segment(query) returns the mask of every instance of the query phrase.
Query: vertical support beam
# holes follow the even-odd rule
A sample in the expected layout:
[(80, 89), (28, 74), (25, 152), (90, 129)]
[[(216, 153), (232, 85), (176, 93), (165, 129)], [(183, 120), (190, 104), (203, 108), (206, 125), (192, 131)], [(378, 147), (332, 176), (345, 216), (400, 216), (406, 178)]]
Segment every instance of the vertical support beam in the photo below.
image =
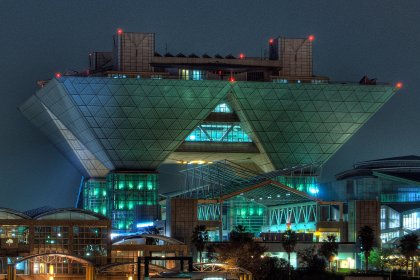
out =
[(223, 209), (223, 202), (222, 199), (219, 203), (219, 242), (222, 242), (223, 240), (223, 217), (222, 213)]
[(144, 261), (144, 279), (147, 280), (149, 279), (149, 259), (147, 256)]
[(7, 267), (7, 280), (16, 280), (16, 268), (14, 264), (8, 264)]
[(90, 264), (86, 266), (86, 280), (95, 280), (95, 269), (93, 265)]
[(141, 257), (137, 257), (137, 279), (140, 280), (141, 280)]
[(180, 261), (180, 272), (182, 273), (184, 270), (184, 261), (182, 258)]
[(189, 257), (188, 260), (188, 271), (191, 272), (193, 271), (193, 261), (192, 257)]
[(344, 221), (343, 216), (343, 203), (339, 203), (339, 208), (340, 216), (339, 220), (340, 218), (340, 221)]

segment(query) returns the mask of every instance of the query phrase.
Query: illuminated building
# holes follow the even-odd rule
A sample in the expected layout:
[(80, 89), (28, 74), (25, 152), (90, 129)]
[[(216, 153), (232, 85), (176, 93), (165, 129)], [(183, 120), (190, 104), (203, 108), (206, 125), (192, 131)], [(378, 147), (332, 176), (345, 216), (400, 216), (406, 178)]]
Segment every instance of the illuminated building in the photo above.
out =
[[(334, 199), (342, 201), (359, 200), (374, 200), (380, 202), (380, 207), (376, 212), (377, 220), (376, 224), (378, 239), (380, 238), (384, 246), (390, 246), (395, 245), (397, 239), (403, 235), (415, 232), (419, 235), (420, 223), (420, 157), (414, 155), (373, 160), (355, 163), (354, 168), (336, 175), (337, 181), (325, 186), (325, 199)], [(370, 211), (364, 211), (362, 215), (368, 215)]]
[[(111, 249), (109, 236), (111, 229), (110, 220), (103, 216), (90, 211), (79, 209), (63, 209), (41, 208), (22, 213), (11, 209), (0, 208), (0, 230), (1, 248), (0, 255), (2, 267), (0, 273), (6, 273), (7, 264), (15, 263), (18, 273), (31, 274), (44, 274), (49, 273), (49, 266), (53, 266), (53, 274), (84, 273), (83, 263), (73, 263), (72, 258), (78, 258), (89, 261), (93, 265), (105, 265), (110, 257)], [(64, 255), (48, 258), (47, 253), (60, 253)], [(23, 261), (18, 260), (30, 256), (31, 262)]]
[[(114, 49), (110, 52), (95, 52), (90, 55), (90, 70), (82, 73), (60, 73), (49, 81), (39, 83), (43, 87), (20, 107), (21, 112), (50, 138), (53, 143), (79, 168), (86, 178), (83, 193), (83, 207), (102, 214), (112, 219), (113, 230), (120, 232), (136, 231), (136, 225), (159, 219), (157, 167), (165, 163), (192, 163), (201, 164), (226, 160), (259, 174), (274, 174), (286, 168), (317, 163), (323, 165), (398, 89), (387, 84), (345, 83), (330, 82), (328, 78), (313, 75), (312, 54), (313, 37), (294, 39), (277, 37), (269, 40), (267, 57), (251, 57), (246, 54), (221, 56), (172, 54), (160, 54), (155, 51), (155, 35), (151, 33), (131, 33), (119, 30), (114, 36)], [(278, 176), (269, 179), (316, 197), (318, 191), (313, 177), (296, 178)], [(257, 215), (262, 211), (260, 207), (248, 207), (249, 201), (241, 202), (237, 202)], [(294, 202), (282, 197), (280, 205)], [(277, 197), (271, 196), (275, 206)]]
[[(129, 273), (134, 274), (132, 264), (137, 261), (137, 256), (188, 256), (188, 246), (171, 238), (157, 235), (139, 234), (128, 236), (124, 236), (111, 240), (111, 220), (102, 215), (87, 210), (70, 208), (56, 209), (46, 207), (36, 209), (23, 212), (0, 207), (0, 273), (4, 274), (9, 273), (10, 267), (14, 267), (16, 274), (44, 277), (48, 279), (70, 274), (76, 277), (85, 274), (87, 279), (93, 279), (88, 277), (91, 269), (95, 270), (97, 275), (108, 275), (124, 277)], [(162, 261), (154, 263), (161, 267), (171, 268), (171, 263)], [(147, 240), (151, 240), (148, 244)]]

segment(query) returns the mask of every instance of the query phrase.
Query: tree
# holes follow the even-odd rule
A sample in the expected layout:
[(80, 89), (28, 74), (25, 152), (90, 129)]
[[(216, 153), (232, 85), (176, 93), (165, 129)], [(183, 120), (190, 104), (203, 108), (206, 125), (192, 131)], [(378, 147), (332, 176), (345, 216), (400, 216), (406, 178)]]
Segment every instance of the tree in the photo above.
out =
[(408, 277), (408, 268), (410, 260), (411, 260), (412, 266), (412, 273), (414, 277), (414, 257), (416, 257), (419, 253), (418, 247), (419, 245), (419, 237), (414, 233), (410, 234), (409, 234), (402, 237), (398, 245), (398, 248), (401, 254), (405, 257), (406, 261), (406, 272)]
[(333, 261), (334, 257), (334, 256), (338, 254), (338, 243), (336, 243), (336, 236), (334, 235), (328, 235), (326, 240), (323, 240), (323, 242), (319, 250), (319, 254), (325, 258), (327, 260), (330, 271), (331, 269), (331, 262)]
[(245, 243), (252, 241), (253, 235), (246, 231), (246, 227), (242, 225), (238, 225), (234, 227), (234, 229), (230, 232), (229, 236), (229, 240), (232, 242)]
[(194, 229), (192, 234), (191, 241), (194, 245), (196, 249), (199, 254), (199, 259), (201, 263), (202, 261), (202, 252), (204, 251), (206, 243), (209, 241), (208, 232), (205, 225), (197, 225)]
[(363, 226), (359, 231), (358, 236), (358, 240), (360, 245), (360, 249), (363, 254), (364, 254), (365, 264), (365, 271), (367, 274), (368, 270), (369, 260), (370, 253), (372, 250), (375, 244), (375, 237), (374, 232), (372, 228), (368, 226)]
[(306, 267), (309, 271), (314, 272), (320, 272), (324, 271), (326, 267), (326, 263), (324, 259), (315, 253), (315, 247), (313, 246), (301, 250), (297, 252), (299, 259), (299, 266), (304, 267)]
[[(369, 256), (369, 264), (370, 266), (375, 268), (375, 269), (383, 271), (385, 267), (386, 268), (390, 268), (390, 261), (389, 257), (395, 254), (394, 250), (389, 248), (380, 248), (374, 247)], [(363, 259), (364, 261), (364, 256)]]
[(243, 268), (249, 271), (253, 274), (253, 279), (265, 279), (267, 273), (264, 271), (273, 269), (276, 265), (270, 260), (265, 260), (268, 258), (265, 255), (266, 248), (253, 241), (252, 234), (247, 232), (245, 226), (236, 226), (231, 232), (229, 236), (231, 241), (227, 244), (217, 245), (214, 246), (217, 257), (217, 261), (225, 263), (229, 265)]
[(284, 232), (282, 240), (282, 245), (284, 249), (288, 255), (288, 274), (289, 280), (290, 280), (291, 276), (291, 275), (290, 254), (293, 252), (297, 242), (297, 236), (295, 231), (289, 229)]

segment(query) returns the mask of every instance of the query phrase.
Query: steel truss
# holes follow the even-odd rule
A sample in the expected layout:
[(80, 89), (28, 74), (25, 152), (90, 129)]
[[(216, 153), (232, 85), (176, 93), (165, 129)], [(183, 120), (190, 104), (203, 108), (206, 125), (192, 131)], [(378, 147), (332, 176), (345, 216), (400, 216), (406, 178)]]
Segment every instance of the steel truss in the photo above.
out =
[(220, 218), (220, 204), (198, 204), (198, 214), (199, 220), (213, 221), (221, 219)]
[(295, 224), (299, 224), (303, 223), (305, 224), (312, 223), (316, 223), (318, 220), (318, 213), (317, 209), (318, 203), (316, 202), (305, 202), (307, 203), (302, 203), (290, 205), (285, 205), (270, 207), (269, 210), (269, 226), (275, 225), (279, 226), (282, 225), (286, 225), (291, 223)]

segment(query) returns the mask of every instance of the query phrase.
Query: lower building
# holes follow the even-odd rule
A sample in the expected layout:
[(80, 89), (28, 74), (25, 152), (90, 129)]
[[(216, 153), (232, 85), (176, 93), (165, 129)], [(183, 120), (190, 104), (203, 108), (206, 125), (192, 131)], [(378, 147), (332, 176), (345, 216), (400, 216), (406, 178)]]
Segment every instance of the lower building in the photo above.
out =
[(95, 274), (106, 277), (120, 277), (133, 276), (137, 271), (136, 266), (138, 257), (158, 257), (163, 259), (151, 263), (150, 269), (156, 273), (176, 267), (176, 263), (172, 261), (166, 261), (164, 257), (189, 257), (188, 246), (177, 240), (167, 237), (154, 234), (140, 234), (128, 236), (120, 236), (111, 240), (111, 220), (100, 214), (91, 211), (71, 208), (57, 209), (45, 207), (25, 212), (21, 212), (0, 207), (0, 274), (10, 274), (10, 266), (19, 274), (37, 276), (42, 277), (61, 277), (65, 275), (74, 275), (74, 277), (83, 277), (84, 273), (89, 280), (89, 274)]
[[(7, 264), (16, 263), (17, 272), (28, 274), (48, 274), (52, 265), (54, 273), (63, 274), (74, 274), (85, 273), (84, 261), (97, 265), (104, 265), (108, 263), (111, 257), (110, 235), (111, 225), (110, 220), (103, 216), (90, 211), (78, 209), (54, 209), (45, 207), (23, 213), (5, 208), (0, 208), (0, 234), (1, 244), (0, 259), (0, 273), (7, 273)], [(49, 253), (62, 254), (58, 257), (48, 258)], [(83, 262), (71, 262), (75, 259)], [(24, 259), (29, 261), (20, 261)]]
[[(371, 200), (370, 205), (366, 205), (368, 208), (353, 213), (359, 213), (361, 219), (367, 219), (364, 223), (372, 226), (378, 233), (378, 240), (380, 239), (383, 246), (394, 246), (400, 237), (406, 234), (413, 233), (420, 234), (420, 157), (411, 155), (367, 161), (354, 164), (354, 168), (336, 175), (337, 181), (328, 184), (323, 188), (322, 197), (329, 200), (337, 200), (349, 202), (349, 214), (353, 204), (349, 201), (356, 200)], [(371, 216), (373, 212), (376, 216)]]

